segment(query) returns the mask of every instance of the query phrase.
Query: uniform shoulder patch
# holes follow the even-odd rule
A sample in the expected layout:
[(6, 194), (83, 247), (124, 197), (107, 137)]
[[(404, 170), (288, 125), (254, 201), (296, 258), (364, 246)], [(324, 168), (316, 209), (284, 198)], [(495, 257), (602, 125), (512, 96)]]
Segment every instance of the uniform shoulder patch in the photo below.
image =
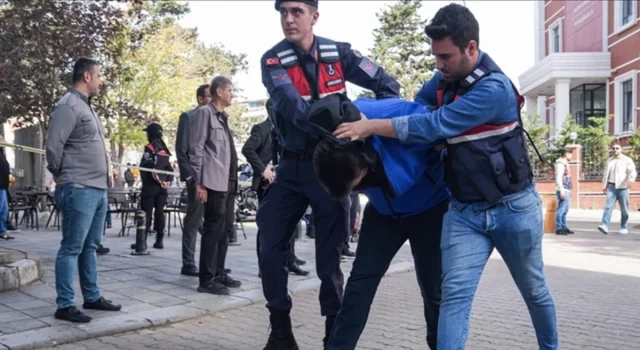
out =
[(280, 61), (279, 58), (275, 57), (271, 58), (267, 58), (265, 62), (265, 63), (267, 66), (271, 66), (280, 65)]
[(363, 56), (358, 50), (352, 49), (353, 54), (357, 57), (360, 58), (364, 57)]

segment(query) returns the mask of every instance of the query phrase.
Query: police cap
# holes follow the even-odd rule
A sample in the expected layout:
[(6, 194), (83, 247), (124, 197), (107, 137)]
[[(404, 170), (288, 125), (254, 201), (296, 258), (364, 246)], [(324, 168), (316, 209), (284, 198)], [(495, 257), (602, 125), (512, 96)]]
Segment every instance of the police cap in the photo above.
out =
[(308, 4), (317, 8), (318, 8), (318, 0), (276, 0), (275, 5), (275, 9), (278, 11), (280, 11), (280, 5), (284, 2), (290, 1), (294, 1)]

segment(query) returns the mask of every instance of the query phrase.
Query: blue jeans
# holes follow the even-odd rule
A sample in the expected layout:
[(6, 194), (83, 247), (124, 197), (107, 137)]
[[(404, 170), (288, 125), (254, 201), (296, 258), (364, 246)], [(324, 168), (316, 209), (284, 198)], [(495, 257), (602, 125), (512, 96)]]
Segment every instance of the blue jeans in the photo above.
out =
[(448, 211), (445, 215), (441, 241), (443, 272), (442, 297), (438, 333), (438, 350), (456, 350), (463, 349), (467, 340), (471, 307), (473, 298), (482, 273), (488, 259), (495, 247), (503, 258), (528, 308), (535, 330), (540, 350), (558, 349), (558, 337), (554, 302), (545, 281), (542, 256), (542, 237), (543, 233), (540, 197), (533, 186), (516, 194), (507, 196), (499, 203), (493, 206), (486, 203), (477, 203), (465, 204), (452, 199)]
[(100, 244), (103, 232), (107, 207), (106, 190), (88, 187), (76, 184), (68, 183), (56, 186), (55, 195), (55, 200), (61, 211), (62, 217), (62, 232), (63, 238), (56, 259), (55, 270), (57, 298), (56, 302), (59, 309), (74, 306), (74, 295), (73, 280), (76, 266), (78, 265), (80, 284), (85, 302), (92, 302), (98, 300), (101, 294), (97, 285), (96, 256), (96, 250)]
[(7, 219), (9, 207), (8, 204), (7, 194), (7, 190), (5, 189), (0, 189), (0, 234), (3, 234), (7, 232)]
[(109, 211), (106, 215), (106, 223), (110, 225), (112, 224), (112, 217), (110, 212)]
[(565, 199), (563, 200), (561, 199), (560, 192), (556, 192), (556, 195), (558, 203), (556, 215), (556, 230), (564, 229), (568, 228), (566, 221), (566, 215), (569, 210), (571, 194), (570, 190), (565, 189)]
[(615, 208), (616, 201), (618, 201), (620, 205), (621, 215), (621, 229), (626, 229), (627, 227), (628, 216), (629, 200), (629, 189), (616, 189), (615, 185), (609, 184), (607, 186), (606, 202), (602, 220), (602, 225), (608, 226), (609, 225), (613, 209)]

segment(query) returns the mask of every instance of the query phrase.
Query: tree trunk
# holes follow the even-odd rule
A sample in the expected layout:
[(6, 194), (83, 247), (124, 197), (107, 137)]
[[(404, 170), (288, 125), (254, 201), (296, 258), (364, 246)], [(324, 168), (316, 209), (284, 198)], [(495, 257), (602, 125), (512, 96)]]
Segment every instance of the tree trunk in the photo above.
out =
[(115, 142), (111, 141), (110, 142), (110, 154), (111, 162), (113, 163), (118, 162), (117, 154), (117, 146)]
[(118, 145), (118, 151), (117, 156), (118, 154), (117, 162), (121, 164), (122, 164), (124, 156), (124, 154), (126, 150), (125, 146), (121, 141)]

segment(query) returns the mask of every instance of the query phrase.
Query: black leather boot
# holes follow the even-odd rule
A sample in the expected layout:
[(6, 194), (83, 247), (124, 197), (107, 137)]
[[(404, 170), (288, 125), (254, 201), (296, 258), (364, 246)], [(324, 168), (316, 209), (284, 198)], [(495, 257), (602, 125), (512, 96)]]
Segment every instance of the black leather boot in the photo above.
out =
[(325, 337), (323, 340), (323, 349), (326, 350), (327, 348), (328, 342), (330, 338), (333, 326), (335, 322), (335, 316), (329, 316), (326, 318), (325, 325)]
[(158, 231), (156, 235), (156, 241), (153, 246), (153, 248), (158, 249), (162, 249), (164, 248), (163, 243), (164, 232), (162, 231)]
[(263, 350), (299, 350), (298, 346), (292, 331), (291, 319), (289, 313), (281, 312), (271, 311), (270, 317), (271, 329), (267, 344)]

